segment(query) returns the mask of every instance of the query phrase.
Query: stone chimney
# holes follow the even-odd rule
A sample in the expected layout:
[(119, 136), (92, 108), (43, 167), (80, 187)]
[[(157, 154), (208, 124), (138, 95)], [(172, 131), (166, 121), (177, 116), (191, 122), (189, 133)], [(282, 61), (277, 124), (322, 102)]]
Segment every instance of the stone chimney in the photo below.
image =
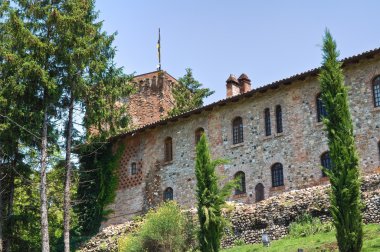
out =
[(231, 74), (227, 80), (226, 79), (227, 96), (227, 97), (231, 97), (240, 94), (240, 85), (238, 81), (235, 76)]
[(247, 92), (251, 90), (251, 81), (246, 74), (243, 73), (238, 79), (233, 75), (231, 74), (227, 80), (226, 82), (227, 92), (227, 97), (231, 97), (237, 95)]
[(240, 93), (244, 93), (250, 91), (251, 89), (251, 81), (245, 73), (243, 73), (238, 79), (238, 80), (240, 87)]

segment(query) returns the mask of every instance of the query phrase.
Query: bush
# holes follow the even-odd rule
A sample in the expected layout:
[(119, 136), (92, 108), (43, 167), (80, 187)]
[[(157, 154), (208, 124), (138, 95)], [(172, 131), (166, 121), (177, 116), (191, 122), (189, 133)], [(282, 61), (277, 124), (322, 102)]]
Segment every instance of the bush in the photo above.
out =
[(234, 247), (238, 246), (242, 246), (246, 244), (245, 243), (244, 239), (240, 238), (235, 240), (234, 239), (233, 245)]
[(296, 221), (290, 224), (289, 227), (289, 235), (293, 237), (304, 237), (318, 233), (329, 232), (333, 230), (334, 228), (333, 224), (330, 222), (322, 223), (320, 219), (312, 216), (308, 214), (304, 214), (296, 219)]
[(120, 252), (160, 251), (168, 252), (175, 251), (181, 251), (185, 250), (185, 239), (186, 235), (185, 231), (186, 221), (184, 216), (181, 212), (180, 208), (173, 200), (162, 204), (158, 209), (149, 211), (146, 216), (139, 230), (134, 234), (130, 234), (125, 237), (120, 239), (118, 248)]

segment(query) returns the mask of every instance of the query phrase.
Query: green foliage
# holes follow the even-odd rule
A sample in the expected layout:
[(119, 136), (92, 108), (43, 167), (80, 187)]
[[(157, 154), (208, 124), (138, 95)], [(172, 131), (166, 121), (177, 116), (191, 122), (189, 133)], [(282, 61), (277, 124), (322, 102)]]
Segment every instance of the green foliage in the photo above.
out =
[(221, 160), (221, 159), (212, 161), (210, 155), (208, 146), (205, 134), (203, 134), (196, 148), (196, 163), (195, 172), (197, 180), (196, 190), (197, 196), (197, 205), (200, 228), (198, 238), (200, 249), (203, 252), (219, 252), (221, 239), (224, 232), (224, 228), (226, 227), (226, 220), (223, 218), (221, 209), (235, 184), (231, 182), (226, 184), (223, 188), (220, 188), (218, 184), (218, 178), (214, 169), (218, 166), (226, 163), (226, 160)]
[[(296, 251), (301, 248), (308, 252), (327, 252), (338, 251), (335, 235), (335, 230), (330, 232), (317, 233), (317, 234), (304, 237), (300, 237), (296, 238), (289, 236), (279, 240), (272, 241), (270, 247), (265, 247), (261, 244), (253, 244), (235, 247), (223, 250), (225, 252), (259, 252), (263, 251), (268, 252), (281, 252)], [(380, 224), (369, 224), (364, 226), (364, 235), (363, 252), (378, 252), (380, 247)]]
[(233, 246), (241, 246), (245, 245), (245, 243), (244, 239), (240, 238), (235, 240), (234, 239)]
[(119, 144), (115, 152), (112, 149), (112, 143), (87, 146), (83, 146), (83, 148), (80, 152), (81, 158), (81, 165), (79, 171), (79, 184), (77, 194), (77, 199), (78, 203), (73, 210), (78, 214), (79, 224), (76, 230), (80, 236), (86, 236), (91, 235), (97, 232), (100, 226), (102, 220), (104, 220), (110, 212), (106, 207), (115, 200), (116, 192), (118, 181), (118, 177), (116, 173), (120, 158), (125, 148), (124, 144)]
[(304, 237), (316, 234), (317, 233), (329, 232), (333, 230), (334, 228), (333, 224), (330, 222), (322, 223), (320, 219), (316, 217), (313, 218), (310, 214), (306, 214), (297, 218), (295, 222), (291, 223), (289, 226), (289, 235), (296, 238), (299, 237)]
[(130, 234), (124, 237), (119, 240), (119, 251), (122, 252), (159, 251), (165, 252), (180, 251), (184, 251), (186, 247), (185, 239), (186, 219), (181, 210), (178, 204), (173, 201), (169, 201), (162, 204), (158, 209), (149, 211), (145, 217), (145, 219), (137, 233)]
[(344, 84), (344, 76), (342, 70), (342, 63), (337, 60), (339, 55), (336, 44), (329, 31), (326, 31), (323, 41), (323, 65), (319, 76), (319, 80), (321, 85), (322, 99), (328, 115), (323, 119), (328, 136), (328, 145), (333, 166), (331, 171), (324, 170), (330, 179), (332, 192), (330, 196), (331, 206), (330, 211), (333, 217), (333, 221), (337, 231), (336, 235), (340, 251), (345, 252), (357, 252), (361, 250), (363, 240), (362, 219), (362, 204), (360, 196), (360, 187), (358, 157), (355, 146), (352, 121), (349, 109), (347, 89)]
[(176, 103), (174, 108), (168, 112), (169, 116), (174, 116), (197, 108), (203, 106), (203, 99), (213, 94), (214, 92), (207, 88), (203, 88), (201, 83), (194, 79), (192, 71), (189, 67), (186, 70), (186, 74), (182, 77), (178, 79), (178, 85), (173, 88), (173, 95)]

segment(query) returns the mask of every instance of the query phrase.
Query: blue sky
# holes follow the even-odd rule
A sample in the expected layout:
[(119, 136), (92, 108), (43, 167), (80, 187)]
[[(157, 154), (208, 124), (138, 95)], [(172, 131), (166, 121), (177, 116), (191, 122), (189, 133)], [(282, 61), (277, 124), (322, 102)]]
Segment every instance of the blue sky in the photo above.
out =
[(117, 0), (97, 0), (96, 6), (100, 13), (100, 19), (104, 21), (104, 28), (108, 33), (118, 32), (115, 43), (118, 49), (116, 60), (118, 65), (124, 67), (126, 72), (140, 74), (156, 70), (157, 60), (156, 46), (158, 35), (158, 28), (161, 27), (161, 42), (162, 68), (175, 77), (183, 76), (187, 67), (192, 68), (196, 79), (211, 89), (217, 92), (207, 99), (206, 104), (226, 97), (225, 81), (231, 73), (237, 76), (244, 72), (251, 78), (253, 87), (261, 86), (319, 66), (321, 62), (320, 46), (325, 27), (329, 28), (337, 42), (342, 58), (380, 47), (380, 1), (374, 0), (359, 1), (345, 0), (321, 0), (317, 1), (297, 0), (280, 1), (270, 0), (263, 1), (243, 0), (137, 0), (133, 1)]

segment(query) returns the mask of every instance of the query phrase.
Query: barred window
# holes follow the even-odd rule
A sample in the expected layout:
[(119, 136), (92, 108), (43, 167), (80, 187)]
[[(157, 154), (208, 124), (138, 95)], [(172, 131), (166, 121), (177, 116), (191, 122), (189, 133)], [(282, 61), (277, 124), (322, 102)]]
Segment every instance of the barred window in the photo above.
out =
[(131, 175), (133, 175), (137, 174), (137, 166), (135, 162), (134, 161), (131, 165)]
[(378, 143), (378, 147), (379, 159), (380, 161), (380, 140)]
[(376, 107), (380, 107), (380, 76), (378, 76), (374, 79), (373, 86), (374, 103), (375, 108)]
[(255, 202), (258, 202), (264, 200), (264, 187), (262, 183), (260, 183), (256, 185), (255, 190)]
[(164, 194), (164, 201), (173, 200), (173, 189), (170, 187), (169, 187), (165, 189)]
[(316, 98), (317, 108), (317, 121), (320, 122), (322, 121), (323, 117), (325, 117), (327, 114), (327, 112), (324, 105), (322, 101), (321, 94), (322, 93), (319, 93)]
[[(321, 155), (321, 165), (326, 169), (331, 170), (332, 168), (332, 163), (329, 152), (326, 152)], [(325, 177), (326, 177), (326, 175), (322, 170), (322, 176)]]
[(236, 117), (233, 121), (233, 144), (243, 143), (243, 122), (241, 117)]
[(235, 195), (243, 194), (246, 193), (246, 188), (245, 177), (245, 173), (241, 171), (240, 171), (236, 173), (234, 177), (236, 179), (238, 179), (238, 185), (235, 189)]
[(283, 132), (282, 117), (282, 110), (280, 105), (277, 105), (276, 108), (276, 125), (277, 133), (281, 133)]
[(172, 148), (172, 139), (171, 137), (167, 137), (165, 140), (165, 149), (164, 147), (165, 151), (165, 161), (172, 161), (173, 157)]
[(195, 144), (197, 145), (200, 140), (201, 137), (204, 132), (204, 129), (202, 128), (198, 128), (195, 132)]
[(274, 187), (283, 186), (284, 184), (283, 171), (283, 167), (281, 163), (276, 163), (272, 166), (271, 170), (272, 176), (272, 186)]
[(271, 125), (270, 116), (270, 112), (269, 108), (266, 108), (264, 111), (265, 128), (265, 132), (266, 136), (267, 136), (271, 135)]

